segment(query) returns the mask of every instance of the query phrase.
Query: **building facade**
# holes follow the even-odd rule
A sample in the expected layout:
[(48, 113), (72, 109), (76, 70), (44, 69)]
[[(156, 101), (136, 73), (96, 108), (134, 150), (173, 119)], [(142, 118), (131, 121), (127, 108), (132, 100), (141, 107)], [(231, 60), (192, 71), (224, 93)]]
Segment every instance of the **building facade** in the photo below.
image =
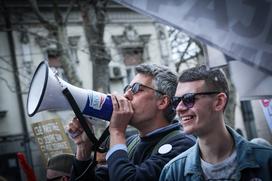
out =
[[(54, 44), (48, 46), (48, 42), (38, 36), (46, 34), (43, 28), (35, 18), (34, 13), (30, 11), (26, 4), (14, 1), (10, 1), (5, 4), (7, 12), (11, 13), (1, 20), (1, 26), (3, 31), (0, 31), (0, 55), (1, 59), (0, 64), (0, 92), (0, 160), (1, 164), (0, 169), (0, 175), (5, 177), (9, 180), (26, 180), (25, 174), (20, 167), (16, 154), (18, 152), (23, 152), (26, 156), (29, 163), (33, 168), (37, 177), (40, 180), (45, 180), (45, 170), (46, 164), (43, 160), (42, 156), (41, 149), (35, 136), (33, 124), (53, 119), (57, 119), (61, 121), (64, 127), (75, 114), (70, 110), (58, 111), (43, 111), (38, 113), (32, 117), (28, 116), (26, 110), (27, 96), (30, 82), (36, 68), (41, 61), (47, 60), (52, 69), (58, 71), (59, 76), (63, 74), (60, 63), (54, 55)], [(153, 20), (114, 3), (110, 2), (108, 8), (107, 23), (105, 27), (104, 40), (107, 50), (110, 55), (111, 59), (109, 66), (109, 71), (110, 83), (109, 88), (110, 92), (117, 92), (122, 94), (124, 86), (130, 82), (135, 73), (135, 66), (141, 63), (153, 63), (162, 64), (173, 68), (175, 63), (171, 62), (169, 42), (168, 43), (166, 27)], [(92, 90), (93, 81), (92, 72), (93, 68), (89, 55), (80, 13), (77, 9), (71, 12), (67, 27), (67, 32), (69, 40), (67, 46), (73, 58), (73, 63), (76, 68), (76, 72), (82, 81), (82, 88)], [(22, 31), (18, 30), (18, 21), (13, 18), (21, 19), (13, 12), (23, 12), (23, 8), (24, 26), (28, 31)], [(50, 5), (45, 3), (41, 8), (48, 18), (52, 18), (52, 12), (49, 7)], [(107, 123), (98, 121), (95, 126), (97, 126), (96, 135), (100, 135)], [(4, 31), (11, 27), (12, 31)], [(73, 151), (75, 146), (70, 143)], [(28, 8), (27, 12), (24, 8)]]

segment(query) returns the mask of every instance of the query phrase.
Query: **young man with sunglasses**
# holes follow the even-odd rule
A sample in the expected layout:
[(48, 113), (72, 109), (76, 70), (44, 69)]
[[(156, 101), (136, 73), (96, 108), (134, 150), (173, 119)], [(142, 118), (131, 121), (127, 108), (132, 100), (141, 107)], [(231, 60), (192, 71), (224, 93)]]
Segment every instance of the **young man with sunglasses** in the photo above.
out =
[(173, 102), (178, 116), (183, 127), (186, 133), (193, 134), (198, 137), (197, 143), (191, 148), (170, 161), (164, 168), (159, 181), (171, 181), (190, 180), (194, 181), (201, 180), (257, 180), (259, 181), (272, 180), (272, 149), (267, 147), (260, 146), (249, 142), (242, 137), (232, 129), (224, 124), (224, 111), (228, 101), (229, 91), (227, 81), (223, 73), (219, 70), (211, 70), (204, 66), (201, 66), (185, 70), (179, 78), (179, 81)]
[[(145, 180), (152, 181), (158, 180), (162, 169), (165, 164), (180, 153), (191, 147), (195, 142), (195, 140), (181, 132), (179, 123), (173, 124), (171, 123), (175, 115), (175, 111), (172, 106), (170, 98), (174, 96), (177, 84), (177, 76), (163, 66), (142, 64), (136, 67), (136, 75), (128, 86), (124, 87), (124, 95), (111, 95), (113, 106), (113, 111), (109, 126), (110, 138), (110, 148), (106, 156), (106, 166), (101, 166), (94, 169), (89, 167), (92, 160), (91, 155), (92, 143), (86, 137), (84, 133), (74, 136), (73, 140), (77, 145), (77, 150), (72, 179), (83, 180), (89, 180), (93, 179), (100, 180), (112, 180), (116, 181), (121, 180), (137, 180), (141, 181)], [(73, 133), (80, 132), (81, 127), (75, 118), (68, 126), (68, 132)], [(129, 124), (138, 130), (139, 135), (133, 136), (126, 140), (126, 129)]]

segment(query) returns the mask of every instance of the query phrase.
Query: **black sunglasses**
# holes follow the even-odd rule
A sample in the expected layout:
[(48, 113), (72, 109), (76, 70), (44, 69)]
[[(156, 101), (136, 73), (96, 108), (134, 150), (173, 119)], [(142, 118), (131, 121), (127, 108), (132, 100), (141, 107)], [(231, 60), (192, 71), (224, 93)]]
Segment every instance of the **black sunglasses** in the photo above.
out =
[(125, 94), (128, 90), (131, 90), (133, 94), (135, 94), (140, 91), (140, 87), (144, 87), (150, 89), (151, 89), (163, 95), (165, 95), (164, 93), (160, 91), (145, 85), (138, 83), (134, 83), (132, 86), (130, 85), (125, 86), (124, 91)]
[(195, 103), (196, 97), (198, 95), (208, 95), (217, 94), (221, 92), (201, 92), (199, 93), (190, 93), (184, 94), (184, 95), (180, 97), (176, 96), (172, 97), (172, 104), (174, 109), (176, 109), (176, 108), (181, 101), (183, 102), (183, 103), (188, 109), (193, 107)]

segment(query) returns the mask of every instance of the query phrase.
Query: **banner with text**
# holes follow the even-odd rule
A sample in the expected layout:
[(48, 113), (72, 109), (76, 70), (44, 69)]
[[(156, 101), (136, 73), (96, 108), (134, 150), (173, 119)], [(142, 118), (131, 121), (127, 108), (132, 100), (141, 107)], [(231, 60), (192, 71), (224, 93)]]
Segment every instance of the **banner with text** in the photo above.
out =
[(181, 30), (195, 38), (199, 39), (206, 43), (219, 49), (226, 54), (249, 65), (252, 65), (258, 68), (265, 73), (272, 75), (272, 0), (113, 0), (143, 14), (150, 16), (158, 20)]

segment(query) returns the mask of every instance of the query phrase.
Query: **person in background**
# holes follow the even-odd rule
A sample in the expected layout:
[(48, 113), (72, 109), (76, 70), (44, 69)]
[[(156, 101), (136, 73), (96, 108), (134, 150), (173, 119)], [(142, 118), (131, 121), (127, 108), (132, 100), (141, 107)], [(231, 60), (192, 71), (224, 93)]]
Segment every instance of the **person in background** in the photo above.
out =
[[(74, 168), (71, 180), (105, 180), (124, 181), (128, 180), (141, 181), (145, 180), (152, 181), (157, 181), (164, 165), (171, 159), (180, 153), (186, 150), (195, 144), (195, 140), (181, 132), (179, 123), (172, 124), (172, 121), (175, 116), (175, 110), (172, 108), (171, 99), (175, 92), (177, 84), (177, 77), (167, 68), (162, 66), (145, 64), (141, 64), (136, 67), (137, 74), (130, 83), (124, 89), (124, 95), (111, 95), (113, 107), (113, 111), (109, 126), (110, 138), (109, 150), (106, 156), (106, 166), (91, 167), (90, 164), (93, 160), (91, 151), (93, 145), (87, 137), (85, 131), (84, 133), (76, 117), (69, 123), (67, 129), (69, 134), (80, 133), (72, 138), (77, 145), (76, 159), (74, 163)], [(126, 129), (129, 124), (138, 130), (139, 134), (129, 137), (126, 141)]]
[(69, 181), (73, 163), (74, 157), (74, 155), (65, 153), (61, 154), (51, 157), (48, 161), (46, 172), (46, 175), (47, 181)]
[(229, 91), (228, 84), (223, 71), (209, 69), (204, 65), (186, 70), (181, 74), (175, 95), (172, 99), (178, 116), (185, 132), (189, 134), (193, 134), (197, 136), (197, 143), (192, 147), (179, 155), (168, 163), (162, 171), (160, 181), (179, 181), (184, 180), (188, 181), (209, 180), (243, 180), (247, 181), (252, 180), (265, 181), (272, 180), (272, 149), (264, 146), (254, 144), (248, 141), (231, 128), (225, 125), (224, 120), (224, 111), (228, 103)]

